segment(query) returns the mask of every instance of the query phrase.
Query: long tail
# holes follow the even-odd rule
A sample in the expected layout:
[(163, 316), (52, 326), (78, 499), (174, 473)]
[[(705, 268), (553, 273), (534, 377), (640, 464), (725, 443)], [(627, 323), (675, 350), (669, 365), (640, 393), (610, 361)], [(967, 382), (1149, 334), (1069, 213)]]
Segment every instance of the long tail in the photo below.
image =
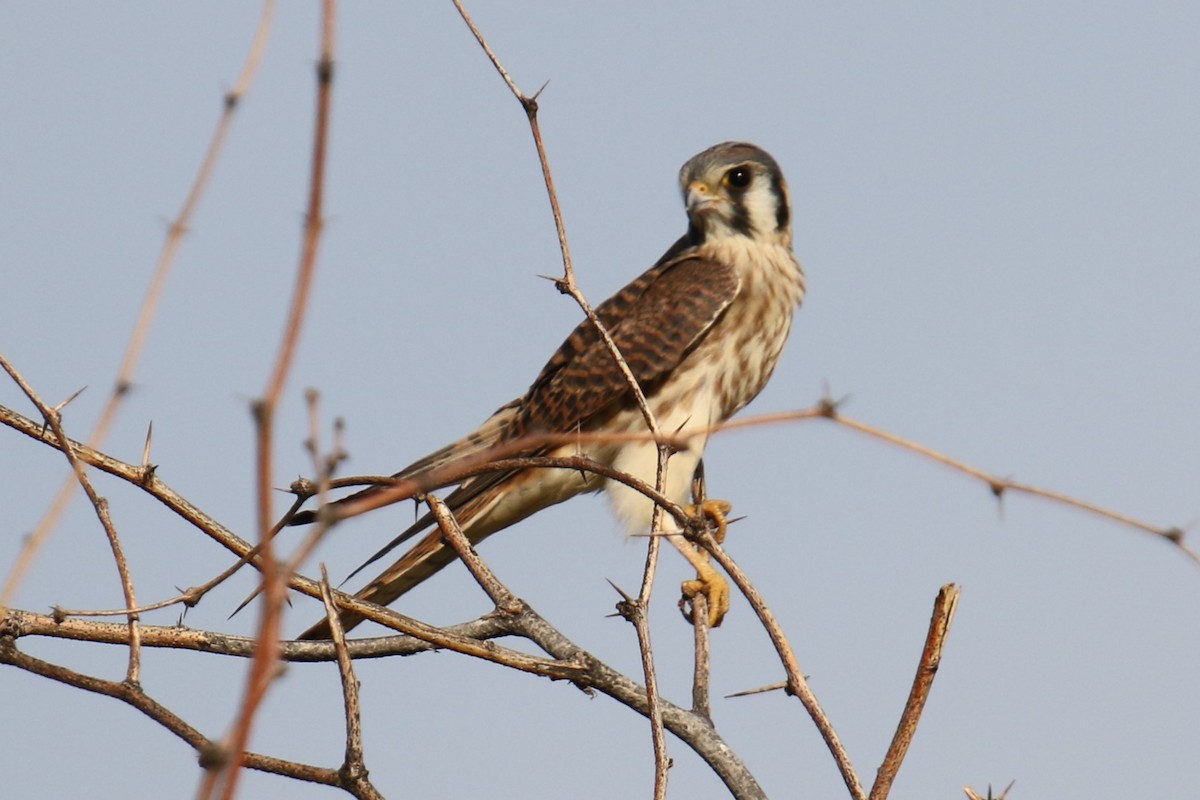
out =
[[(433, 530), (427, 534), (395, 563), (377, 578), (355, 594), (356, 598), (381, 605), (389, 604), (455, 560), (457, 554), (442, 540), (440, 530)], [(328, 619), (323, 619), (302, 633), (298, 638), (304, 640), (324, 640), (333, 637)], [(349, 631), (363, 621), (364, 617), (354, 612), (343, 610), (338, 613), (344, 630)]]
[[(455, 560), (455, 551), (443, 542), (440, 530), (434, 528), (394, 563), (355, 594), (356, 598), (380, 605), (387, 605)], [(499, 472), (476, 477), (466, 482), (445, 498), (446, 505), (454, 514), (468, 540), (474, 545), (508, 524), (508, 520), (491, 518), (488, 513), (503, 496), (504, 485), (514, 477), (515, 472)], [(351, 577), (386, 555), (399, 545), (428, 529), (434, 522), (432, 514), (427, 513), (385, 545), (351, 573)], [(331, 631), (327, 620), (321, 620), (301, 634), (300, 639), (330, 639)], [(364, 620), (360, 614), (342, 610), (338, 615), (346, 632)]]
[[(444, 502), (454, 514), (468, 540), (474, 545), (491, 535), (547, 507), (580, 493), (599, 489), (602, 482), (594, 477), (564, 470), (527, 468), (483, 475), (470, 479), (446, 497)], [(356, 594), (357, 598), (381, 605), (390, 603), (456, 559), (455, 551), (442, 541), (440, 530), (435, 529), (427, 534), (398, 560)], [(429, 529), (433, 522), (431, 515), (426, 515), (373, 556), (369, 563), (380, 558), (402, 542)], [(301, 639), (328, 639), (332, 634), (324, 619), (303, 633)], [(348, 630), (363, 620), (359, 614), (343, 611), (340, 615), (344, 628)]]

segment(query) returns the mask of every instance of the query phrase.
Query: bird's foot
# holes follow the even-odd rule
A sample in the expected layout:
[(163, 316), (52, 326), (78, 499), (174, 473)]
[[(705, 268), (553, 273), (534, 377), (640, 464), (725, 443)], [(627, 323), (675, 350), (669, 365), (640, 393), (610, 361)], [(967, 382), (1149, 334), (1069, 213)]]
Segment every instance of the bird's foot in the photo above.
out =
[(699, 595), (703, 595), (706, 601), (709, 626), (715, 628), (721, 624), (730, 606), (730, 590), (728, 582), (715, 568), (707, 564), (697, 569), (697, 578), (681, 583), (683, 597), (680, 603), (681, 609), (690, 621), (693, 617), (689, 607), (694, 606), (694, 598)]
[(710, 499), (689, 507), (686, 510), (687, 514), (699, 522), (711, 521), (715, 526), (713, 536), (718, 543), (723, 544), (726, 536), (728, 525), (727, 516), (732, 509), (732, 505), (727, 501), (716, 499)]
[[(730, 591), (728, 581), (707, 562), (707, 553), (700, 552), (704, 561), (697, 564), (697, 579), (682, 582), (681, 587), (683, 597), (680, 604), (686, 618), (694, 619), (687, 606), (693, 605), (692, 600), (700, 594), (705, 596), (710, 627), (719, 627), (730, 607)], [(722, 500), (708, 500), (687, 508), (687, 513), (699, 522), (713, 522), (713, 536), (718, 543), (724, 543), (728, 525), (727, 515), (733, 509), (729, 502)]]

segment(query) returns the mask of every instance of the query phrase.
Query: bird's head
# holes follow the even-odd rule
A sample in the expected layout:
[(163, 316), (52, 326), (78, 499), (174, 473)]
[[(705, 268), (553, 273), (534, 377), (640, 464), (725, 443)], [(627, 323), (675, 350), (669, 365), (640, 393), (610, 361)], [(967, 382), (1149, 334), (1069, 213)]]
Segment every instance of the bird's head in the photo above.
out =
[(787, 186), (778, 164), (767, 152), (752, 144), (740, 142), (726, 142), (712, 147), (691, 158), (680, 170), (680, 183), (690, 223), (692, 239), (698, 243), (739, 236), (765, 243), (791, 244), (791, 222)]

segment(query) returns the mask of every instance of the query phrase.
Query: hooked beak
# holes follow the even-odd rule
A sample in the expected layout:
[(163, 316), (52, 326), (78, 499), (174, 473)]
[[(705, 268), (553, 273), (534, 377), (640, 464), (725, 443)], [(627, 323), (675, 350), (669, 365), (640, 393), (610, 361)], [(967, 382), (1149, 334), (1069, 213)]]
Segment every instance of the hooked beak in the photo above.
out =
[(721, 200), (717, 193), (703, 180), (694, 180), (686, 186), (685, 201), (688, 214), (697, 214), (714, 208)]

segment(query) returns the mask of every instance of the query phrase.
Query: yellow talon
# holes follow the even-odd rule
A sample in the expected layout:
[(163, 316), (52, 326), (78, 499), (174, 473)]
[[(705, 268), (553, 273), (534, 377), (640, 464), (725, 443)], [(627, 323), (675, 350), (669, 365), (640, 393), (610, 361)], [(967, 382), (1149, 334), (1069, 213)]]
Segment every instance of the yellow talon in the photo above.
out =
[(728, 526), (727, 514), (732, 510), (732, 504), (726, 501), (715, 499), (710, 499), (696, 505), (691, 506), (686, 509), (689, 516), (699, 520), (710, 520), (717, 526), (713, 536), (719, 544), (724, 542)]
[[(730, 591), (728, 581), (707, 562), (707, 553), (701, 551), (700, 555), (705, 561), (697, 565), (697, 579), (682, 582), (681, 587), (684, 600), (680, 606), (700, 594), (706, 597), (710, 627), (719, 627), (730, 607)], [(697, 520), (711, 520), (715, 525), (714, 538), (719, 544), (724, 542), (728, 525), (727, 514), (733, 509), (729, 502), (722, 500), (707, 500), (687, 509), (688, 514)]]
[(707, 565), (697, 570), (697, 578), (682, 583), (681, 588), (684, 598), (689, 601), (698, 595), (703, 594), (707, 602), (709, 626), (714, 628), (720, 625), (730, 606), (730, 591), (728, 581), (711, 566)]

